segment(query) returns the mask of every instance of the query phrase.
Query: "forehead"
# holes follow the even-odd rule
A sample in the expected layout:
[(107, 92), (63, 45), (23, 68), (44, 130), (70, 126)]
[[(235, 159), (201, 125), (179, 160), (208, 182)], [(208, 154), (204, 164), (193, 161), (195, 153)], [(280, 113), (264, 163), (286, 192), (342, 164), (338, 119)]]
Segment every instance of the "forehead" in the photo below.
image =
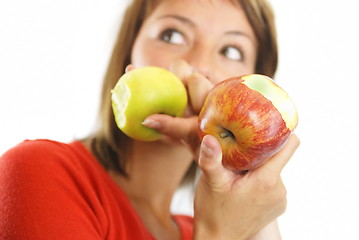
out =
[(211, 31), (230, 31), (239, 30), (254, 38), (254, 33), (244, 11), (238, 2), (234, 0), (161, 0), (156, 2), (156, 6), (148, 17), (151, 18), (158, 18), (165, 15), (179, 15), (189, 19), (202, 28), (210, 28)]
[(151, 7), (152, 8), (158, 8), (161, 10), (174, 10), (181, 11), (181, 13), (191, 12), (191, 13), (195, 12), (199, 14), (206, 11), (212, 12), (216, 12), (220, 13), (224, 9), (226, 13), (231, 12), (233, 13), (238, 11), (243, 12), (243, 11), (238, 1), (234, 0), (155, 0)]

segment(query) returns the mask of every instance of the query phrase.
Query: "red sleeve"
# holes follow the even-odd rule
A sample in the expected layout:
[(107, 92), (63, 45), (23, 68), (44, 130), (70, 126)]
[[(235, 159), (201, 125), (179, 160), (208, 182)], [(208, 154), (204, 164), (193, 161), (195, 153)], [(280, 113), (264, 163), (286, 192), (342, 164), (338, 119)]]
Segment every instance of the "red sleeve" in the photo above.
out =
[(193, 231), (194, 220), (193, 217), (184, 215), (174, 215), (174, 218), (180, 228), (181, 232), (181, 240), (190, 240), (192, 239)]
[(106, 228), (107, 220), (101, 209), (96, 207), (96, 198), (91, 195), (97, 194), (90, 188), (81, 168), (72, 157), (71, 150), (64, 144), (48, 141), (26, 141), (5, 153), (0, 159), (0, 231), (1, 239), (10, 239), (14, 240), (21, 239), (60, 239), (64, 240), (69, 239), (93, 240), (106, 238)]

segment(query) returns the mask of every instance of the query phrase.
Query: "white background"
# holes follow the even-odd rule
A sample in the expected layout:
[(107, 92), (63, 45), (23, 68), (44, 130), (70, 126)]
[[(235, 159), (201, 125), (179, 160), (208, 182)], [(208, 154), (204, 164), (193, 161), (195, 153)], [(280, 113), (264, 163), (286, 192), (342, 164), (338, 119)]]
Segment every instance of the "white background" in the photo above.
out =
[[(343, 239), (350, 240), (359, 239), (359, 168), (357, 151), (359, 147), (359, 97), (357, 92), (359, 71), (359, 33), (358, 29), (359, 17), (359, 4), (357, 0), (304, 0), (300, 1), (288, 0), (271, 0), (277, 16), (280, 51), (280, 63), (276, 80), (292, 97), (298, 106), (300, 121), (296, 132), (301, 139), (301, 146), (283, 172), (283, 176), (288, 192), (288, 205), (286, 213), (279, 219), (283, 238), (291, 240)], [(118, 28), (123, 7), (127, 1), (121, 0), (68, 0), (56, 1), (34, 0), (0, 1), (0, 154), (23, 139), (48, 138), (63, 141), (69, 141), (76, 137), (85, 136), (94, 126), (97, 111), (100, 85)]]

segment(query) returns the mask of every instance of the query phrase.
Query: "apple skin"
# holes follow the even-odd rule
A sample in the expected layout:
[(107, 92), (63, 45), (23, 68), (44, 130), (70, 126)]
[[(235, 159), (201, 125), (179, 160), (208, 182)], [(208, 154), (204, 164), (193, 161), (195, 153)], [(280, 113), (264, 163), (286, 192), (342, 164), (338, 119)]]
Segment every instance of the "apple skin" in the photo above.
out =
[(254, 169), (262, 165), (281, 149), (287, 141), (295, 128), (298, 120), (296, 109), (292, 101), (286, 93), (267, 76), (256, 74), (236, 77), (225, 80), (217, 84), (209, 93), (206, 99), (199, 116), (199, 134), (201, 138), (208, 134), (215, 136), (221, 145), (223, 159), (222, 160), (224, 167), (237, 172), (241, 172)]
[(154, 141), (161, 138), (161, 134), (154, 129), (146, 127), (141, 123), (150, 115), (159, 113), (179, 117), (183, 115), (187, 105), (188, 100), (186, 88), (180, 79), (170, 71), (159, 67), (147, 66), (132, 70), (126, 73), (120, 78), (112, 91), (112, 106), (117, 126), (121, 131), (131, 138), (143, 141)]

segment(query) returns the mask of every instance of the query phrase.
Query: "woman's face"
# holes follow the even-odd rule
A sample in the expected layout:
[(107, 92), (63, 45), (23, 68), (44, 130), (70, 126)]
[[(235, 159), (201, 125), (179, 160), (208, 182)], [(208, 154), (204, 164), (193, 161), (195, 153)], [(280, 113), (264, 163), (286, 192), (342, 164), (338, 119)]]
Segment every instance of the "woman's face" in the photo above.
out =
[(255, 68), (257, 49), (257, 42), (253, 31), (243, 11), (239, 6), (235, 6), (227, 0), (163, 0), (145, 21), (136, 39), (132, 53), (132, 64), (136, 68), (148, 65), (153, 65), (168, 68), (170, 64), (177, 60), (181, 59), (187, 61), (194, 69), (208, 78), (211, 82), (216, 83), (230, 77), (238, 75), (253, 73)]

